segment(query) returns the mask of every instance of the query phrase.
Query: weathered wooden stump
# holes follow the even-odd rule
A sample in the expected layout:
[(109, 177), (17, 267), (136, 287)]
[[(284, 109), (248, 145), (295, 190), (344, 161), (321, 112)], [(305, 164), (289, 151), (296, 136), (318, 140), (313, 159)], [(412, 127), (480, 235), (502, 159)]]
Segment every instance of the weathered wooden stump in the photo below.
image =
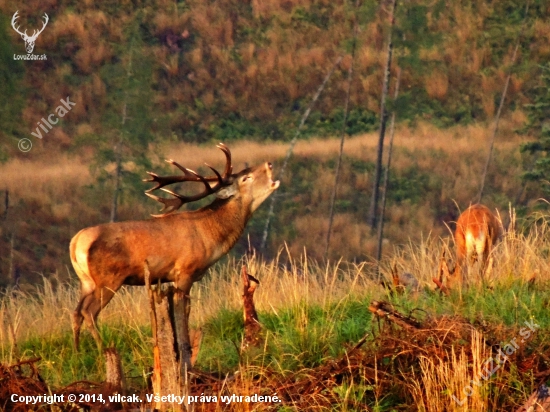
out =
[(258, 320), (258, 316), (254, 305), (253, 296), (256, 289), (259, 284), (259, 280), (248, 274), (246, 265), (242, 265), (242, 277), (244, 285), (243, 293), (242, 297), (243, 301), (244, 321), (244, 337), (242, 350), (251, 346), (255, 347), (261, 345), (261, 325)]
[[(145, 272), (146, 286), (148, 290), (151, 315), (152, 330), (154, 345), (153, 350), (154, 360), (152, 381), (153, 393), (161, 397), (171, 395), (178, 397), (183, 397), (189, 395), (189, 386), (188, 373), (195, 361), (198, 354), (201, 336), (200, 331), (191, 331), (190, 336), (186, 339), (184, 334), (189, 326), (183, 323), (186, 322), (189, 306), (184, 300), (190, 298), (179, 296), (182, 292), (171, 286), (161, 288), (159, 284), (154, 290), (150, 284), (148, 267), (145, 263)], [(176, 402), (172, 403), (158, 401), (153, 403), (152, 408), (162, 411), (186, 411), (187, 402), (180, 403)], [(178, 342), (193, 342), (185, 347)]]
[(124, 394), (125, 386), (125, 380), (123, 372), (122, 367), (120, 356), (114, 347), (110, 347), (106, 349), (105, 348), (104, 353), (106, 365), (106, 379), (105, 384), (108, 389), (114, 393), (120, 393)]

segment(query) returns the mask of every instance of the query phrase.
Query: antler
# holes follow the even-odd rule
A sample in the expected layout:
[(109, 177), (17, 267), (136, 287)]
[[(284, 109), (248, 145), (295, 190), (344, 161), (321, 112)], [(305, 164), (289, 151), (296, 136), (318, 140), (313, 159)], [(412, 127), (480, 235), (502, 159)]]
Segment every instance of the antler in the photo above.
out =
[[(165, 161), (180, 169), (185, 174), (182, 176), (159, 176), (152, 172), (146, 172), (152, 177), (149, 179), (144, 179), (143, 181), (156, 183), (156, 186), (144, 192), (147, 196), (163, 204), (164, 207), (159, 215), (151, 215), (154, 217), (163, 217), (177, 210), (184, 204), (199, 200), (218, 191), (223, 187), (229, 185), (232, 171), (231, 158), (231, 154), (229, 149), (224, 143), (220, 143), (216, 146), (223, 151), (226, 157), (226, 164), (223, 176), (216, 170), (207, 164), (206, 165), (214, 172), (215, 176), (208, 177), (204, 177), (192, 170), (184, 167), (170, 159)], [(202, 182), (205, 187), (205, 191), (193, 196), (183, 196), (163, 187), (177, 182)], [(162, 198), (150, 193), (159, 189), (175, 197), (172, 199)], [(218, 182), (212, 187), (207, 183), (214, 181)]]

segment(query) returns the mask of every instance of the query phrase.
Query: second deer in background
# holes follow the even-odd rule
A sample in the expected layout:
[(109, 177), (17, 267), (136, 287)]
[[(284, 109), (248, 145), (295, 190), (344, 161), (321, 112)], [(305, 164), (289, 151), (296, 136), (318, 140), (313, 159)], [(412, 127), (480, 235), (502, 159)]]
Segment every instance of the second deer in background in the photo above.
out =
[(465, 260), (467, 265), (477, 260), (481, 260), (481, 267), (480, 271), (482, 278), (486, 270), (490, 252), (493, 247), (502, 234), (502, 226), (500, 220), (485, 206), (481, 204), (474, 204), (461, 214), (456, 223), (456, 228), (454, 236), (456, 245), (456, 263), (454, 275), (461, 279)]

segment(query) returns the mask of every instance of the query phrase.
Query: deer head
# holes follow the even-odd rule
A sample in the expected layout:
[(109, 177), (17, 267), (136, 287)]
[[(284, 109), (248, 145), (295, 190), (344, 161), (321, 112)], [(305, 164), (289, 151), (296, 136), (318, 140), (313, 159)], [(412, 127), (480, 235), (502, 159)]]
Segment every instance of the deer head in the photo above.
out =
[[(279, 182), (273, 182), (271, 178), (272, 164), (267, 162), (269, 173), (265, 173), (264, 165), (253, 168), (247, 168), (236, 174), (232, 174), (231, 153), (226, 145), (221, 143), (216, 146), (222, 150), (226, 157), (226, 166), (222, 175), (215, 169), (207, 165), (215, 174), (210, 177), (204, 177), (192, 170), (184, 167), (171, 159), (165, 161), (175, 166), (183, 172), (183, 176), (159, 176), (152, 172), (146, 172), (152, 177), (143, 181), (157, 183), (154, 187), (146, 191), (146, 195), (164, 205), (161, 214), (151, 215), (155, 217), (164, 217), (176, 211), (184, 204), (200, 200), (214, 193), (218, 199), (228, 199), (232, 197), (239, 197), (249, 208), (250, 213), (254, 212), (261, 203), (279, 186)], [(182, 182), (201, 182), (204, 186), (204, 190), (199, 194), (192, 196), (184, 196), (165, 188), (167, 185)], [(150, 193), (159, 189), (169, 194), (173, 197), (168, 199), (159, 197)], [(216, 182), (212, 187), (208, 182)]]
[(27, 35), (27, 29), (25, 32), (21, 32), (17, 26), (16, 28), (16, 21), (18, 17), (18, 11), (16, 11), (12, 18), (11, 24), (14, 30), (19, 34), (20, 34), (25, 43), (25, 47), (28, 54), (32, 53), (35, 45), (35, 42), (39, 34), (43, 31), (47, 24), (49, 20), (49, 16), (45, 13), (43, 17), (44, 18), (43, 27), (39, 30), (34, 30), (33, 34), (30, 36)]

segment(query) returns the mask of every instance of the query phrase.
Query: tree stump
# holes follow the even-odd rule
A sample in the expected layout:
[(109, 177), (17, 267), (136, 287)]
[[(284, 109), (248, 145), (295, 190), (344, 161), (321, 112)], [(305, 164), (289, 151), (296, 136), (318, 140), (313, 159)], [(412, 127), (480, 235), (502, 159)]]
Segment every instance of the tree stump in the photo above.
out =
[(104, 352), (106, 364), (106, 379), (105, 383), (108, 389), (114, 393), (120, 392), (124, 393), (125, 382), (120, 356), (114, 347), (110, 347), (106, 349), (105, 348)]
[[(175, 331), (172, 323), (174, 317), (170, 315), (173, 314), (174, 288), (170, 287), (164, 291), (161, 290), (160, 285), (155, 290), (151, 289), (148, 266), (146, 262), (145, 267), (145, 279), (149, 297), (151, 316), (152, 331), (154, 344), (153, 351), (153, 357), (154, 361), (152, 381), (153, 393), (161, 397), (169, 395), (181, 396), (185, 395), (183, 385), (187, 380), (185, 375), (180, 374), (180, 365), (177, 356), (175, 335)], [(151, 405), (155, 410), (164, 411), (172, 410), (175, 411), (185, 411), (185, 404), (160, 402), (155, 402)]]
[(253, 296), (256, 289), (259, 284), (259, 280), (248, 274), (246, 265), (242, 265), (242, 277), (244, 285), (243, 293), (242, 297), (243, 301), (244, 321), (244, 333), (243, 350), (251, 346), (258, 347), (261, 343), (261, 325), (258, 320), (258, 316), (254, 305)]

